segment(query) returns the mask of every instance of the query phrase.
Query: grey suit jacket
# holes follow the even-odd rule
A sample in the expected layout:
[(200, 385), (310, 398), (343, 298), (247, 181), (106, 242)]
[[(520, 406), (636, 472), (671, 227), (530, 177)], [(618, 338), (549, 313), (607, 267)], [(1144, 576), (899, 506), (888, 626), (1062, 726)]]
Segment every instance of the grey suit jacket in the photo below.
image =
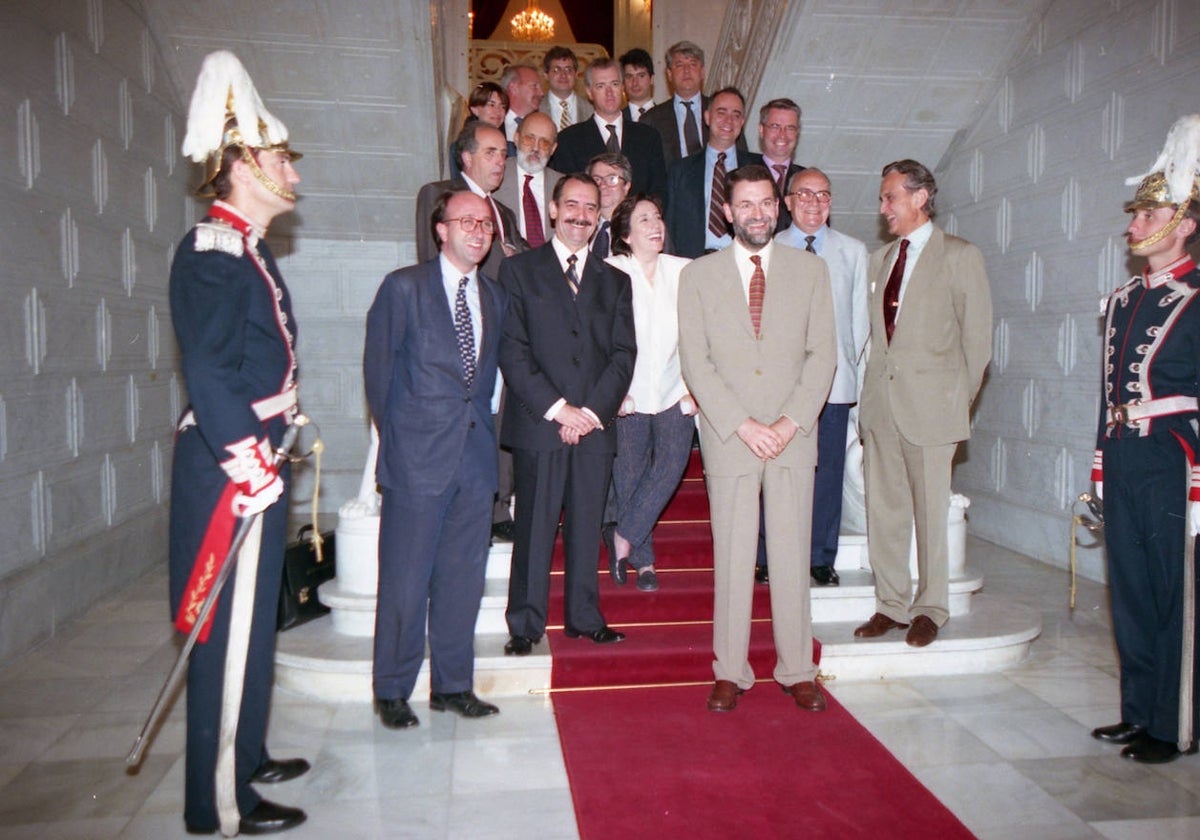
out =
[(872, 341), (861, 394), (859, 422), (862, 430), (883, 426), (892, 418), (902, 435), (916, 445), (931, 446), (963, 441), (970, 435), (969, 411), (991, 357), (992, 339), (992, 310), (989, 285), (981, 252), (973, 245), (936, 227), (920, 255), (905, 290), (891, 343), (887, 342), (883, 319), (883, 294), (898, 243), (893, 242), (871, 254), (868, 269)]
[[(554, 94), (547, 92), (543, 97), (539, 106), (539, 110), (550, 117), (557, 128), (560, 118), (560, 111), (557, 100)], [(587, 97), (575, 93), (576, 105), (576, 118), (573, 124), (584, 122), (592, 117), (594, 110)]]
[(836, 366), (833, 306), (826, 264), (816, 256), (790, 248), (772, 245), (766, 284), (760, 336), (755, 338), (732, 246), (689, 263), (681, 273), (679, 293), (680, 359), (684, 379), (700, 408), (700, 433), (706, 473), (727, 476), (754, 474), (762, 465), (735, 432), (748, 416), (768, 424), (787, 414), (800, 429), (775, 462), (784, 467), (808, 467), (817, 464), (817, 418), (825, 402)]
[[(506, 162), (504, 179), (498, 189), (493, 194), (494, 198), (512, 210), (517, 220), (517, 232), (525, 239), (523, 199), (524, 172), (518, 167), (516, 158), (509, 158)], [(549, 241), (553, 234), (549, 212), (554, 186), (562, 178), (562, 174), (547, 167), (544, 171), (543, 185), (544, 199), (542, 209), (542, 223), (545, 240)]]
[[(419, 262), (427, 262), (439, 254), (439, 247), (430, 224), (434, 206), (439, 196), (444, 192), (456, 189), (468, 189), (467, 183), (460, 179), (434, 182), (423, 185), (417, 196), (415, 218), (415, 237)], [(515, 216), (511, 208), (497, 198), (493, 198), (503, 230), (503, 244), (499, 232), (495, 235), (490, 249), (481, 267), (489, 277), (498, 277), (500, 263), (505, 257), (503, 249), (504, 243), (519, 253), (528, 250), (528, 244), (520, 235)]]
[[(868, 250), (863, 242), (826, 226), (824, 241), (820, 257), (827, 263), (832, 290), (837, 342), (838, 362), (828, 401), (832, 403), (852, 404), (858, 401), (860, 387), (859, 372), (870, 331), (867, 282)], [(805, 250), (804, 232), (794, 226), (790, 226), (776, 237), (776, 242)]]

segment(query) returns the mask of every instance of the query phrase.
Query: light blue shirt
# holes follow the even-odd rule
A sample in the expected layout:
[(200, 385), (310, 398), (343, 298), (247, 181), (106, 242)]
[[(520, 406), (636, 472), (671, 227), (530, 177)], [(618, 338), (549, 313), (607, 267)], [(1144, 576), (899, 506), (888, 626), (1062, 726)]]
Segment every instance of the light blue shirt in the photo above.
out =
[[(727, 233), (720, 237), (715, 237), (708, 227), (708, 209), (711, 205), (713, 175), (719, 153), (716, 149), (710, 146), (706, 146), (704, 152), (705, 156), (704, 185), (705, 229), (705, 250), (719, 250), (729, 245), (732, 241), (732, 237)], [(739, 166), (736, 146), (731, 146), (725, 153), (725, 169), (727, 174)]]
[(822, 225), (815, 234), (808, 234), (793, 223), (786, 229), (776, 236), (775, 240), (783, 244), (805, 251), (807, 247), (806, 236), (814, 235), (813, 248), (818, 256), (822, 254), (826, 237), (827, 225)]
[(691, 100), (686, 100), (675, 95), (673, 99), (678, 131), (678, 140), (681, 158), (688, 156), (687, 146), (684, 133), (685, 119), (688, 112), (683, 103), (688, 101), (692, 103), (691, 111), (694, 116), (697, 129), (697, 137), (703, 144), (703, 110), (701, 94), (697, 93)]
[(474, 344), (477, 360), (479, 353), (483, 326), (482, 321), (480, 295), (476, 268), (465, 274), (454, 267), (445, 256), (439, 256), (443, 285), (450, 311), (452, 324), (454, 320), (459, 283), (462, 277), (467, 276), (466, 298), (471, 321)]

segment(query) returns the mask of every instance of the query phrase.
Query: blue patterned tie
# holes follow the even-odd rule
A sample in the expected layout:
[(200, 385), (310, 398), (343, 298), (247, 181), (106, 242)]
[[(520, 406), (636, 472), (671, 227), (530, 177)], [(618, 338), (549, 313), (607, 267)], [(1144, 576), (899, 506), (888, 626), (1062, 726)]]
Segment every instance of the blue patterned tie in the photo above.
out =
[(460, 279), (455, 301), (454, 319), (458, 345), (462, 363), (465, 380), (469, 388), (472, 383), (476, 367), (476, 357), (474, 336), (470, 313), (467, 303), (466, 290), (469, 278), (464, 277)]
[(577, 297), (579, 290), (579, 277), (576, 268), (577, 257), (574, 253), (567, 258), (568, 266), (566, 277), (573, 299)]

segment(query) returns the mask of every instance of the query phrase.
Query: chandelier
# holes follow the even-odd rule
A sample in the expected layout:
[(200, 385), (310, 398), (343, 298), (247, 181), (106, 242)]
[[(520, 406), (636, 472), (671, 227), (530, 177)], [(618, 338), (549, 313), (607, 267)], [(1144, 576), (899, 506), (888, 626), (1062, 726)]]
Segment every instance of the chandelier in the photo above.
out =
[(555, 23), (553, 18), (538, 8), (537, 0), (528, 0), (526, 8), (514, 16), (510, 22), (513, 37), (519, 41), (540, 42), (553, 40)]

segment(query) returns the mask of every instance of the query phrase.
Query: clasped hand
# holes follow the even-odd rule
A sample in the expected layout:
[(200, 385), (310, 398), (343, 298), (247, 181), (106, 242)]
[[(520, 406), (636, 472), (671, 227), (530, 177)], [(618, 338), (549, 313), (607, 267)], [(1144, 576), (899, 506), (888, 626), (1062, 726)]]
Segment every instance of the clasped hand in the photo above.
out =
[(768, 426), (752, 418), (745, 419), (737, 430), (737, 435), (760, 460), (766, 461), (778, 457), (790, 442), (799, 427), (788, 417), (781, 417)]
[(600, 428), (600, 424), (589, 414), (581, 409), (568, 404), (561, 407), (553, 419), (560, 424), (559, 434), (562, 441), (569, 445), (576, 445), (585, 436), (593, 430)]

